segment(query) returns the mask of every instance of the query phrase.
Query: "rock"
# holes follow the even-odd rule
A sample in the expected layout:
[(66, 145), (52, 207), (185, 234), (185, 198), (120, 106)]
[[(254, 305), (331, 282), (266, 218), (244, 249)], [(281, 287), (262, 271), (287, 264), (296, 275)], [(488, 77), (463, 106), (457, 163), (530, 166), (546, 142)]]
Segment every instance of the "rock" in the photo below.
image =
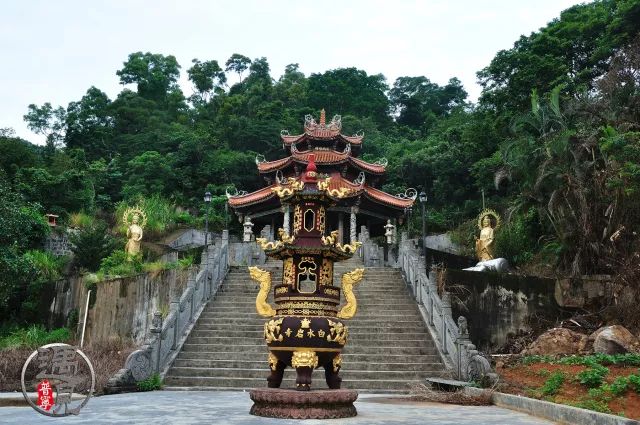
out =
[(589, 339), (593, 341), (593, 349), (595, 353), (612, 354), (620, 354), (629, 352), (640, 353), (640, 340), (628, 330), (624, 327), (620, 325), (614, 325), (601, 328), (590, 335)]
[(584, 352), (588, 340), (588, 336), (563, 328), (552, 328), (541, 335), (524, 350), (521, 354), (530, 355), (548, 355), (571, 354), (576, 354)]

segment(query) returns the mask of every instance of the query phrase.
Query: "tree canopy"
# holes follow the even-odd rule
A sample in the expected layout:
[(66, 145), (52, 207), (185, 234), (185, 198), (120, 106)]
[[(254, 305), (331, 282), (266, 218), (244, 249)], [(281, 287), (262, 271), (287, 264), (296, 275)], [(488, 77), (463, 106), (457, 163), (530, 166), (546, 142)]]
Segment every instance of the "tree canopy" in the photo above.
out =
[(621, 205), (635, 206), (638, 200), (638, 125), (640, 114), (638, 47), (640, 0), (600, 0), (571, 7), (539, 31), (518, 38), (512, 48), (498, 52), (489, 64), (476, 74), (483, 89), (478, 103), (471, 103), (459, 79), (453, 75), (442, 85), (412, 71), (390, 83), (385, 76), (350, 67), (305, 75), (296, 63), (287, 65), (281, 77), (274, 80), (268, 59), (235, 53), (229, 58), (193, 59), (186, 73), (195, 93), (187, 98), (178, 85), (181, 67), (174, 56), (148, 52), (131, 53), (116, 74), (124, 88), (112, 100), (97, 87), (90, 87), (83, 97), (65, 107), (51, 104), (29, 105), (25, 118), (30, 129), (45, 136), (48, 146), (39, 147), (17, 138), (4, 128), (0, 133), (0, 165), (9, 188), (29, 205), (39, 204), (44, 210), (64, 215), (83, 210), (90, 213), (113, 211), (118, 203), (139, 196), (161, 196), (185, 208), (198, 212), (205, 189), (222, 196), (227, 185), (250, 191), (263, 186), (253, 164), (257, 152), (272, 160), (283, 156), (280, 130), (301, 131), (305, 114), (342, 114), (345, 134), (365, 130), (364, 159), (373, 160), (385, 156), (389, 161), (384, 189), (396, 194), (408, 186), (423, 189), (429, 196), (429, 228), (435, 231), (452, 229), (475, 216), (485, 203), (505, 213), (509, 246), (504, 242), (505, 251), (523, 253), (516, 262), (551, 253), (559, 266), (572, 273), (611, 271), (611, 261), (594, 261), (594, 257), (624, 255), (602, 238), (611, 238), (616, 231), (637, 233), (640, 220), (631, 217)]

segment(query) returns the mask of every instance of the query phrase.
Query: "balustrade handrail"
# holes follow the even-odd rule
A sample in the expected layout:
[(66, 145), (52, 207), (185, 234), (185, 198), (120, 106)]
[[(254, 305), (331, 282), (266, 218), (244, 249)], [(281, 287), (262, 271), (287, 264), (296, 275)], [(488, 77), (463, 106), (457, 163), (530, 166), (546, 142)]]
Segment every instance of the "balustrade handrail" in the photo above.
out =
[(491, 371), (487, 360), (478, 353), (469, 338), (467, 320), (462, 315), (456, 323), (452, 315), (450, 295), (443, 289), (442, 297), (438, 292), (435, 273), (426, 274), (424, 259), (416, 248), (415, 240), (409, 240), (403, 235), (400, 245), (398, 262), (404, 279), (418, 305), (422, 317), (431, 334), (445, 367), (453, 373), (458, 380), (479, 380)]
[(161, 312), (154, 312), (152, 323), (144, 345), (130, 354), (125, 362), (125, 367), (121, 369), (108, 381), (105, 392), (112, 393), (134, 390), (137, 382), (144, 380), (156, 373), (163, 379), (172, 364), (209, 300), (216, 295), (229, 270), (229, 251), (228, 234), (225, 230), (220, 246), (209, 245), (203, 250), (200, 267), (190, 269), (186, 286), (179, 298), (173, 289), (171, 292), (170, 307), (169, 315), (163, 319)]

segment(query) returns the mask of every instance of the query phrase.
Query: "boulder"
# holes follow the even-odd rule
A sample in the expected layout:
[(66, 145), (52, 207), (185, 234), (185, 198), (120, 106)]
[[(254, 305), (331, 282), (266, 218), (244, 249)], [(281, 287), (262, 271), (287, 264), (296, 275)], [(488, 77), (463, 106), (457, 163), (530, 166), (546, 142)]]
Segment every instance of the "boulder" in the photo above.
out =
[(524, 350), (521, 354), (530, 355), (549, 355), (576, 354), (584, 352), (587, 344), (588, 336), (563, 328), (552, 328), (541, 335)]
[(612, 326), (607, 326), (599, 329), (590, 335), (589, 339), (593, 341), (593, 349), (595, 353), (612, 354), (619, 354), (631, 352), (634, 353), (640, 353), (640, 340), (628, 330), (624, 327), (620, 325), (614, 325)]

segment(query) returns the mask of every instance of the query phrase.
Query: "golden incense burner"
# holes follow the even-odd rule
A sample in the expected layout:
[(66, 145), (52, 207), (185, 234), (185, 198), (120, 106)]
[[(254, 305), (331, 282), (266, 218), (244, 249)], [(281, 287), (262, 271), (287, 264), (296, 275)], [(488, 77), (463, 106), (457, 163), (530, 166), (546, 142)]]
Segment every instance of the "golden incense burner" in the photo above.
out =
[[(352, 289), (363, 277), (365, 269), (359, 268), (342, 275), (341, 287), (333, 285), (334, 262), (350, 258), (358, 249), (360, 242), (345, 244), (338, 243), (337, 231), (326, 236), (326, 209), (340, 199), (349, 196), (349, 192), (332, 190), (329, 179), (318, 180), (313, 155), (311, 156), (305, 173), (298, 179), (290, 178), (272, 190), (283, 200), (294, 206), (293, 231), (290, 235), (280, 228), (278, 241), (270, 242), (260, 238), (256, 239), (269, 257), (283, 260), (283, 281), (274, 285), (270, 273), (257, 267), (250, 267), (250, 276), (261, 285), (255, 304), (258, 314), (270, 319), (264, 324), (264, 337), (269, 349), (269, 364), (272, 372), (268, 379), (268, 387), (280, 388), (286, 366), (296, 368), (296, 390), (310, 391), (312, 370), (323, 366), (327, 383), (330, 389), (339, 389), (341, 384), (339, 373), (341, 366), (341, 352), (348, 339), (348, 328), (343, 320), (353, 318), (357, 309), (357, 302)], [(275, 306), (271, 306), (266, 300), (273, 286)], [(341, 290), (344, 294), (346, 302), (340, 309)]]

